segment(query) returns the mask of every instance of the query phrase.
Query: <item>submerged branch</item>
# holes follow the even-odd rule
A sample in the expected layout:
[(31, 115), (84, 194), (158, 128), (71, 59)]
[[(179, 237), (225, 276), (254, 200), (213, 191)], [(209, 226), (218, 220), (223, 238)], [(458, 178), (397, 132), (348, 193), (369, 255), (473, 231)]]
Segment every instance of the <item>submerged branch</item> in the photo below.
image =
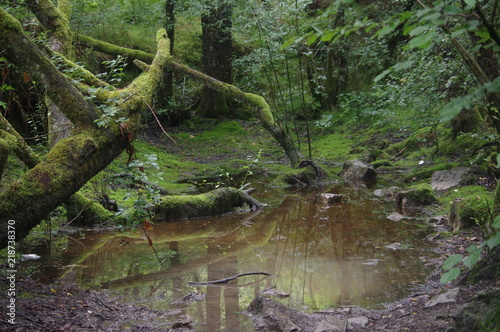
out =
[(189, 282), (189, 285), (208, 285), (215, 284), (228, 283), (228, 282), (236, 279), (243, 276), (254, 275), (262, 275), (271, 276), (272, 274), (264, 272), (250, 272), (248, 273), (243, 273), (235, 275), (231, 277), (213, 281), (201, 282)]

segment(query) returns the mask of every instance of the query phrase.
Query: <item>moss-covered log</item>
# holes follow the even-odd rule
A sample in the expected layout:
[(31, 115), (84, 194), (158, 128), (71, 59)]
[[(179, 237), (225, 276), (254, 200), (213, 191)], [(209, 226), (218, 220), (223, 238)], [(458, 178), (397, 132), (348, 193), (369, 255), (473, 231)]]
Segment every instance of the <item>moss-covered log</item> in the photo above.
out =
[(271, 134), (280, 144), (291, 163), (292, 167), (297, 167), (304, 158), (302, 154), (291, 138), (286, 132), (275, 120), (269, 105), (263, 97), (252, 93), (245, 93), (235, 86), (220, 81), (186, 66), (171, 60), (167, 65), (174, 71), (182, 73), (211, 87), (211, 88), (252, 107), (256, 107), (259, 119), (264, 128), (270, 132)]
[(155, 207), (155, 214), (161, 221), (193, 219), (225, 214), (233, 211), (235, 207), (240, 207), (247, 205), (252, 209), (261, 208), (265, 206), (249, 195), (246, 191), (230, 187), (219, 188), (204, 194), (184, 196), (165, 196)]
[[(98, 127), (95, 122), (102, 115), (92, 104), (88, 103), (81, 93), (57, 69), (42, 51), (24, 35), (20, 23), (0, 8), (0, 43), (5, 49), (3, 56), (29, 74), (43, 92), (47, 93), (54, 102), (75, 126), (74, 135), (58, 142), (41, 162), (12, 185), (0, 193), (0, 248), (6, 247), (8, 240), (7, 233), (9, 220), (15, 220), (16, 240), (22, 239), (52, 210), (63, 203), (83, 186), (86, 182), (110, 163), (128, 146), (139, 130), (139, 120), (140, 112), (145, 106), (145, 102), (150, 102), (156, 86), (161, 79), (166, 62), (170, 60), (169, 43), (164, 30), (157, 35), (158, 45), (158, 52), (148, 71), (142, 74), (120, 93), (127, 95), (118, 106), (120, 110), (120, 116), (124, 116), (129, 120), (125, 123), (118, 123), (111, 121), (108, 126)], [(120, 92), (110, 91), (109, 94)]]
[[(190, 77), (203, 83), (212, 89), (222, 93), (228, 97), (235, 99), (245, 104), (256, 108), (258, 112), (258, 117), (264, 127), (280, 144), (291, 163), (292, 167), (298, 167), (300, 162), (304, 159), (303, 155), (295, 144), (290, 136), (275, 120), (270, 107), (266, 100), (261, 96), (254, 94), (245, 92), (233, 85), (225, 83), (189, 67), (178, 63), (171, 59), (168, 63), (168, 67), (172, 70)], [(134, 50), (114, 45), (85, 36), (77, 37), (86, 45), (101, 52), (113, 55), (124, 55), (147, 63), (151, 62), (153, 56), (147, 53), (138, 50)], [(139, 67), (148, 67), (143, 64)]]
[(153, 61), (154, 55), (140, 50), (132, 49), (119, 46), (109, 43), (92, 38), (88, 36), (82, 35), (78, 35), (76, 38), (77, 42), (88, 48), (90, 48), (103, 53), (111, 55), (124, 55), (132, 59), (137, 59), (147, 63), (151, 63)]

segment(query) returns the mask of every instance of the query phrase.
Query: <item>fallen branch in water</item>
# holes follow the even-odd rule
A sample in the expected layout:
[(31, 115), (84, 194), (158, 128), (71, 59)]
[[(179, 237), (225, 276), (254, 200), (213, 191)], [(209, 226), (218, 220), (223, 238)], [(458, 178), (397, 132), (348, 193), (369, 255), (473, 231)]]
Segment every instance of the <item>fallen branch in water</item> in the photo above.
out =
[(264, 275), (268, 276), (272, 275), (270, 273), (262, 272), (251, 272), (247, 273), (244, 273), (238, 274), (228, 278), (213, 281), (201, 282), (189, 282), (189, 285), (205, 285), (216, 284), (227, 283), (240, 277), (250, 275)]

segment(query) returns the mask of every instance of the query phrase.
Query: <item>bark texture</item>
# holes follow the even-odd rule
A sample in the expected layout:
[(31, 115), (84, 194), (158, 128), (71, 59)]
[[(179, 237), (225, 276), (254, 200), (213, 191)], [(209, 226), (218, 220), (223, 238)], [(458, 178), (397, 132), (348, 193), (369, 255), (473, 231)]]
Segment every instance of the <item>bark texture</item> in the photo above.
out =
[[(231, 17), (232, 13), (232, 5), (226, 2), (219, 3), (210, 1), (205, 1), (205, 9), (201, 16), (202, 34), (202, 66), (204, 73), (216, 79), (226, 83), (232, 83), (232, 21)], [(200, 102), (198, 110), (203, 116), (214, 118), (227, 116), (229, 111), (225, 96), (223, 92), (214, 89), (209, 85), (205, 85), (202, 90)]]
[(111, 120), (107, 126), (98, 127), (95, 122), (102, 115), (93, 105), (87, 102), (81, 92), (64, 77), (51, 62), (48, 56), (44, 53), (24, 35), (20, 23), (0, 8), (0, 43), (5, 49), (4, 56), (29, 74), (70, 120), (75, 127), (73, 135), (60, 141), (52, 148), (44, 159), (15, 183), (0, 193), (0, 249), (8, 245), (7, 228), (9, 220), (14, 220), (16, 227), (16, 240), (20, 240), (50, 212), (79, 190), (86, 182), (110, 163), (129, 145), (139, 129), (139, 113), (145, 106), (144, 102), (150, 102), (157, 85), (161, 78), (165, 65), (170, 59), (168, 39), (164, 30), (160, 30), (157, 37), (158, 45), (158, 52), (148, 70), (142, 74), (127, 87), (120, 91), (108, 91), (102, 93), (111, 96), (123, 96), (118, 106), (120, 110), (119, 116), (127, 116), (128, 122), (119, 124)]
[(246, 204), (253, 210), (266, 206), (259, 202), (248, 194), (246, 191), (230, 187), (226, 188), (219, 188), (210, 192), (198, 195), (184, 196), (165, 196), (155, 207), (155, 214), (157, 218), (162, 221), (176, 220), (195, 219), (205, 217), (220, 215), (230, 212), (236, 207), (240, 207)]
[[(227, 97), (232, 98), (257, 109), (259, 119), (264, 128), (279, 142), (290, 162), (293, 167), (297, 167), (304, 158), (301, 152), (295, 145), (291, 136), (275, 121), (269, 105), (263, 97), (242, 91), (233, 85), (228, 84), (206, 74), (195, 70), (187, 66), (178, 63), (170, 59), (167, 66), (173, 71), (190, 77), (207, 85), (212, 89), (224, 93)], [(96, 40), (88, 37), (80, 36), (79, 38), (85, 41), (88, 46), (104, 53), (115, 55), (126, 55), (131, 58), (135, 58), (136, 50), (132, 50)], [(152, 62), (153, 56), (141, 51), (139, 51), (141, 56), (137, 59), (147, 62)]]

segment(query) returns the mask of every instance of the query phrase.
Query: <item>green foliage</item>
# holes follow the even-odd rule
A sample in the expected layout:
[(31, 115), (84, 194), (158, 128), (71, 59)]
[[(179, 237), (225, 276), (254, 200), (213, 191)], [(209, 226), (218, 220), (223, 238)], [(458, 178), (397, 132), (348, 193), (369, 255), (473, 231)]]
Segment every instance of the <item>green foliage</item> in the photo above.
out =
[(124, 70), (127, 65), (127, 58), (123, 56), (119, 55), (116, 59), (108, 60), (102, 62), (106, 69), (106, 71), (102, 73), (96, 74), (96, 77), (109, 84), (113, 86), (118, 87), (122, 80), (125, 75)]
[(162, 179), (162, 173), (158, 164), (158, 157), (154, 154), (144, 154), (147, 160), (143, 161), (138, 159), (134, 160), (128, 165), (130, 172), (134, 177), (134, 182), (139, 184), (140, 188), (135, 192), (130, 194), (130, 198), (134, 196), (132, 208), (120, 213), (124, 213), (131, 226), (137, 226), (146, 220), (150, 221), (154, 218), (153, 209), (156, 203), (158, 203), (161, 197), (158, 189), (154, 186), (157, 182), (150, 182), (146, 170), (155, 170), (154, 177), (158, 179)]
[(466, 248), (468, 255), (465, 256), (461, 254), (454, 254), (446, 259), (442, 267), (446, 272), (442, 274), (440, 281), (443, 285), (458, 278), (461, 272), (460, 267), (456, 266), (461, 263), (465, 267), (471, 269), (479, 260), (483, 251), (491, 250), (500, 244), (500, 214), (490, 223), (494, 233), (488, 238), (478, 245), (472, 245)]
[(133, 48), (140, 49), (151, 53), (155, 52), (155, 43), (154, 38), (156, 30), (162, 27), (163, 21), (163, 3), (160, 1), (151, 1), (129, 0), (120, 1), (102, 0), (78, 0), (72, 2), (72, 11), (71, 22), (77, 33), (85, 34), (98, 39), (114, 43), (118, 45)]

